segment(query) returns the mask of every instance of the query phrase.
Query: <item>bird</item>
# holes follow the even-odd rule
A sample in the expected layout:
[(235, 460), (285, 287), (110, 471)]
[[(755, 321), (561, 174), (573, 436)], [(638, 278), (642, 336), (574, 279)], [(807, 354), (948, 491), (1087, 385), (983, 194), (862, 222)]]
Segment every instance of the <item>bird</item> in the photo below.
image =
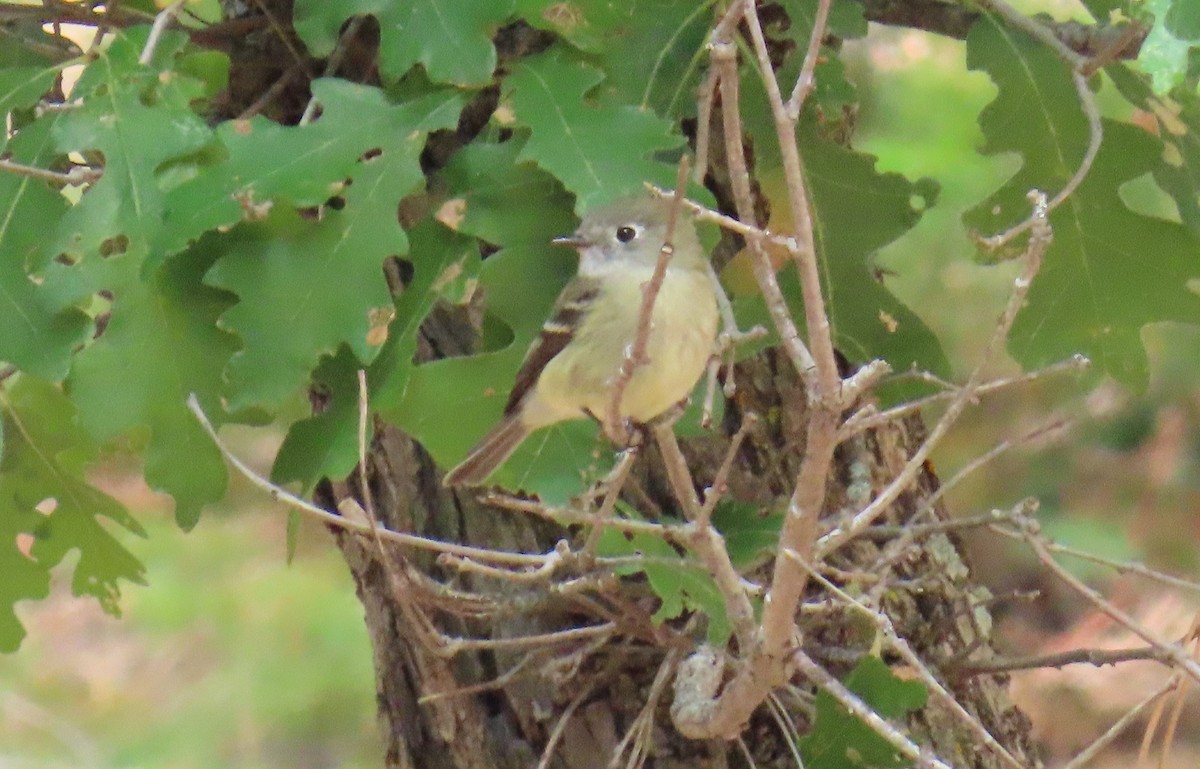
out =
[[(613, 394), (624, 360), (633, 348), (641, 315), (644, 287), (651, 282), (666, 238), (673, 200), (636, 195), (586, 212), (575, 234), (552, 241), (579, 251), (577, 275), (564, 287), (539, 335), (531, 345), (517, 373), (501, 419), (442, 480), (446, 487), (482, 485), (534, 431), (563, 421), (592, 418), (609, 425)], [(646, 344), (646, 360), (634, 368), (620, 397), (619, 423), (646, 424), (689, 396), (712, 356), (718, 325), (718, 307), (707, 258), (691, 219), (680, 210), (671, 237), (672, 254), (653, 305)]]

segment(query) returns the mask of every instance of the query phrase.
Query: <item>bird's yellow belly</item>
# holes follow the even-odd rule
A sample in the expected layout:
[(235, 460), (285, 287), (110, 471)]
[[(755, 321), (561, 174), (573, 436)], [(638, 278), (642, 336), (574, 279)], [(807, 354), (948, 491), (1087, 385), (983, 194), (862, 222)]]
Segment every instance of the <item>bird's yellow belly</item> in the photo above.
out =
[[(690, 272), (679, 274), (669, 272), (656, 299), (646, 350), (648, 361), (637, 367), (620, 397), (621, 418), (644, 424), (689, 396), (704, 371), (713, 349), (718, 317), (715, 301), (706, 274)], [(649, 273), (641, 281), (627, 281), (615, 289), (627, 294), (618, 301), (601, 303), (600, 307), (613, 308), (620, 316), (593, 314), (586, 318), (578, 332), (582, 344), (578, 349), (588, 351), (587, 359), (579, 355), (561, 355), (550, 362), (539, 379), (538, 396), (561, 419), (590, 415), (606, 421), (621, 367), (636, 338), (642, 283), (649, 280)]]

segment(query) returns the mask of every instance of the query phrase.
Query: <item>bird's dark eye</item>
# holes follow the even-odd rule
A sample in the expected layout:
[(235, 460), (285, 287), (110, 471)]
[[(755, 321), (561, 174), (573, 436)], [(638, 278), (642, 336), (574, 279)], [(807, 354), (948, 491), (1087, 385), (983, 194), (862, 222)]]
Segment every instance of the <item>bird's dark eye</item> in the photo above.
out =
[(637, 231), (635, 227), (629, 226), (624, 226), (618, 227), (615, 234), (618, 241), (622, 243), (627, 243), (634, 239), (637, 235)]

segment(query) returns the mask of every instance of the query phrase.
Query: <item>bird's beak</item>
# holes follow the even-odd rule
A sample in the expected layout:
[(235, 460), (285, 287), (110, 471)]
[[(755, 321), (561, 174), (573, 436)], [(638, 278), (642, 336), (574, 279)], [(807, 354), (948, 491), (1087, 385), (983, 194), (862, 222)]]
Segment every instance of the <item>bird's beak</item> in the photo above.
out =
[(553, 245), (569, 247), (579, 250), (586, 248), (592, 244), (578, 234), (574, 235), (557, 237), (551, 241)]

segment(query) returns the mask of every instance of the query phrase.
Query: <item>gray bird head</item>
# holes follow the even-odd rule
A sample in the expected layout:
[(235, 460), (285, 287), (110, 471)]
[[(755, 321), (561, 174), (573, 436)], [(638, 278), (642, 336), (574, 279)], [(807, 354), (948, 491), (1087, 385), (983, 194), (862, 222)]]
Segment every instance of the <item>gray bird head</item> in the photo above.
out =
[[(555, 239), (554, 243), (571, 246), (579, 250), (581, 257), (579, 272), (583, 275), (598, 277), (615, 269), (628, 269), (632, 267), (654, 267), (667, 234), (667, 224), (672, 201), (643, 195), (621, 199), (587, 212), (575, 235)], [(696, 268), (702, 266), (705, 256), (691, 219), (681, 206), (672, 237), (674, 253), (670, 264), (675, 267)]]

